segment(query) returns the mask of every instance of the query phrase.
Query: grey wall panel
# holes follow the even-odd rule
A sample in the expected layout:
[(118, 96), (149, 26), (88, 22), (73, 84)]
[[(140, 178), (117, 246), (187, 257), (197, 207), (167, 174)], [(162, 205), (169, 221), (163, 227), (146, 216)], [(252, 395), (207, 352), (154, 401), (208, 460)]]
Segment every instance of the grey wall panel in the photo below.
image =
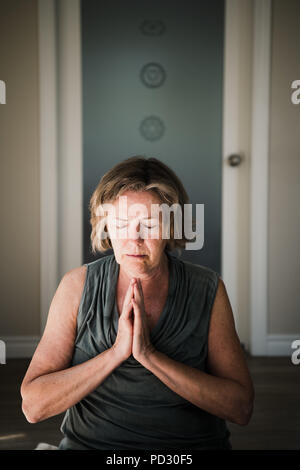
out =
[[(89, 200), (101, 176), (115, 164), (128, 157), (139, 154), (160, 159), (170, 166), (182, 180), (193, 204), (200, 203), (205, 204), (205, 239), (203, 250), (183, 252), (182, 257), (195, 263), (207, 265), (220, 272), (221, 254), (222, 127), (224, 1), (194, 2), (154, 1), (150, 2), (132, 1), (128, 2), (84, 0), (82, 4), (83, 121), (84, 155), (84, 262), (94, 260), (90, 247)], [(160, 127), (148, 127), (150, 138), (157, 137), (156, 140), (148, 140), (141, 134), (141, 122), (150, 116), (158, 117), (163, 126), (160, 138)], [(145, 66), (152, 63), (158, 64), (158, 70), (150, 66), (147, 74), (142, 73)], [(147, 77), (149, 82), (157, 86), (147, 86)]]

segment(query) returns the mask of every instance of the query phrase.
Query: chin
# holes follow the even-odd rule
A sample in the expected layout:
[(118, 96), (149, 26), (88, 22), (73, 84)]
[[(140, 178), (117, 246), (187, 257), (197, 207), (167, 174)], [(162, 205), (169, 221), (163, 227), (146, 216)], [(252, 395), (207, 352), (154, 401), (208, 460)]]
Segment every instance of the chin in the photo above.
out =
[(139, 257), (129, 256), (125, 255), (123, 258), (123, 261), (127, 264), (138, 266), (148, 265), (149, 258), (147, 257)]
[(122, 258), (122, 261), (124, 266), (128, 266), (133, 271), (140, 272), (144, 272), (144, 270), (148, 268), (149, 264), (149, 260), (148, 256), (142, 258), (124, 255)]

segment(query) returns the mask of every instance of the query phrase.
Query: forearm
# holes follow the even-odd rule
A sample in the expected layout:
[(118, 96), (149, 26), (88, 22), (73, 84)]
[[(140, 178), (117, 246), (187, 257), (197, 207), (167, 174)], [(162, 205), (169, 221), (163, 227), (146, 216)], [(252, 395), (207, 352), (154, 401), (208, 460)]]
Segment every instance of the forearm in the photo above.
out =
[(23, 400), (22, 407), (24, 413), (27, 419), (32, 423), (40, 421), (61, 413), (65, 411), (90, 393), (106, 379), (113, 371), (117, 367), (122, 363), (112, 347), (93, 358), (85, 362), (69, 368), (41, 376), (34, 379), (23, 387), (21, 392)]
[(163, 382), (166, 386), (185, 399), (200, 408), (212, 414), (235, 423), (243, 425), (247, 423), (250, 418), (252, 405), (246, 389), (240, 384), (232, 380), (211, 375), (192, 367), (174, 360), (159, 351), (155, 350), (142, 360), (140, 362)]

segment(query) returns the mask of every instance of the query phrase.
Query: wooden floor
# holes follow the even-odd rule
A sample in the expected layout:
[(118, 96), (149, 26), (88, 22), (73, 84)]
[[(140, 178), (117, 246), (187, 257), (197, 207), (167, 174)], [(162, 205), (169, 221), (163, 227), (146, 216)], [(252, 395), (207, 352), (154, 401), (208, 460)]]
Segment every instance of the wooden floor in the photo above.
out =
[[(247, 357), (248, 364), (254, 383), (256, 394), (254, 412), (250, 423), (244, 427), (228, 423), (229, 428), (232, 434), (231, 439), (233, 449), (256, 449), (273, 450), (300, 449), (300, 366), (293, 365), (289, 357), (280, 358), (258, 357), (253, 358)], [(64, 415), (57, 416), (40, 423), (31, 424), (26, 421), (21, 409), (20, 385), (30, 360), (20, 359), (8, 359), (6, 365), (0, 365), (0, 449), (34, 449), (39, 442), (44, 442), (56, 445), (60, 442), (62, 436), (59, 429)]]

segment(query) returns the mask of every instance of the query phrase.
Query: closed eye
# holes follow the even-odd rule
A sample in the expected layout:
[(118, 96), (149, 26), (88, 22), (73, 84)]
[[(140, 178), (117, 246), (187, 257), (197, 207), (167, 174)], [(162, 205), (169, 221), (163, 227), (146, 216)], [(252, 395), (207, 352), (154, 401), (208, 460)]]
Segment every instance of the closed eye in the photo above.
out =
[(157, 225), (147, 226), (149, 225), (144, 225), (145, 227), (149, 229), (153, 229), (153, 228), (157, 227)]
[[(145, 227), (149, 229), (151, 229), (157, 227), (157, 225), (150, 225), (150, 226), (145, 224), (141, 224)], [(117, 223), (116, 226), (118, 228), (123, 228), (127, 227), (128, 224), (121, 224)]]

